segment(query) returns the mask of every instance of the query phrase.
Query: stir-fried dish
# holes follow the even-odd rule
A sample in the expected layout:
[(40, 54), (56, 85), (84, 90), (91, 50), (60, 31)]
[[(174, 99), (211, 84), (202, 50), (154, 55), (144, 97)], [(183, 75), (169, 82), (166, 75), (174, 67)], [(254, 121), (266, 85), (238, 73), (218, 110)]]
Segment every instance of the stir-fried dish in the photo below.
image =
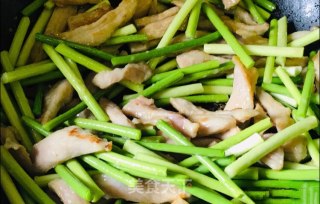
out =
[(288, 32), (288, 17), (272, 18), (276, 5), (270, 0), (102, 0), (34, 0), (22, 10), (22, 16), (10, 46), (7, 50), (1, 51), (1, 177), (2, 201), (12, 203), (117, 203), (169, 203), (173, 204), (202, 203), (283, 203), (319, 203), (319, 143), (320, 139), (319, 112), (319, 28), (317, 24), (309, 30)]

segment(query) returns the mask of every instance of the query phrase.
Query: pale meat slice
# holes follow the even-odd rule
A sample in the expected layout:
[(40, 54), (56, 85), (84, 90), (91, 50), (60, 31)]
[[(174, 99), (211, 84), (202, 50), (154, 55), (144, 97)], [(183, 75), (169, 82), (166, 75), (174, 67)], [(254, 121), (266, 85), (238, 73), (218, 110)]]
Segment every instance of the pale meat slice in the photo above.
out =
[(201, 108), (195, 106), (190, 102), (184, 99), (178, 98), (171, 98), (170, 101), (171, 105), (180, 113), (186, 116), (192, 121), (198, 123), (199, 123), (200, 126), (198, 131), (198, 135), (201, 136), (206, 136), (214, 134), (223, 132), (227, 130), (236, 126), (236, 121), (232, 116), (226, 115), (216, 114), (213, 112), (210, 114), (206, 114), (209, 113), (205, 110)]
[(149, 11), (152, 4), (152, 0), (138, 0), (138, 3), (137, 8), (133, 17), (134, 19), (139, 18), (148, 14)]
[(257, 35), (262, 35), (268, 31), (269, 29), (269, 24), (267, 23), (253, 25), (249, 25), (232, 19), (230, 17), (223, 15), (221, 17), (223, 21), (229, 28), (232, 32), (244, 38), (245, 38)]
[(135, 25), (138, 27), (142, 27), (155, 22), (160, 21), (167, 18), (168, 17), (173, 16), (178, 13), (179, 9), (179, 7), (174, 7), (170, 8), (161, 13), (149, 16), (148, 16), (138, 19), (135, 20)]
[(138, 63), (140, 64), (128, 64), (123, 68), (116, 68), (111, 71), (108, 70), (106, 71), (99, 72), (92, 80), (93, 84), (102, 89), (104, 89), (114, 84), (123, 80), (128, 80), (135, 83), (141, 83), (147, 79), (151, 76), (152, 72), (148, 65), (147, 65), (143, 63)]
[(258, 77), (258, 71), (254, 68), (247, 69), (241, 62), (239, 58), (235, 55), (232, 59), (232, 60), (235, 65), (234, 70), (234, 77), (232, 94), (231, 94), (230, 98), (227, 103), (224, 110), (245, 109), (253, 109), (254, 107), (254, 95), (255, 87)]
[(100, 2), (100, 0), (53, 0), (56, 5), (59, 6), (73, 5), (77, 5), (92, 4), (96, 4)]
[(180, 198), (175, 199), (171, 204), (188, 204), (190, 203), (185, 200), (179, 197)]
[(65, 32), (58, 36), (62, 37), (61, 38), (82, 44), (94, 46), (99, 45), (104, 42), (112, 36), (112, 34), (116, 29), (125, 24), (132, 18), (135, 12), (137, 5), (137, 0), (123, 0), (118, 7), (108, 12), (100, 18), (95, 22), (88, 25), (81, 26), (71, 31)]
[(110, 151), (113, 144), (109, 142), (100, 138), (95, 135), (76, 126), (70, 126), (54, 132), (33, 146), (32, 156), (35, 167), (38, 171), (42, 172), (46, 172), (57, 165), (63, 162), (76, 157), (83, 155), (101, 151)]
[(285, 107), (280, 103), (274, 99), (271, 95), (264, 91), (258, 88), (257, 93), (257, 97), (260, 103), (267, 112), (278, 131), (279, 131), (289, 126), (294, 122), (292, 118), (291, 117), (291, 111), (290, 109)]
[(180, 131), (185, 135), (189, 137), (195, 137), (199, 128), (199, 124), (193, 123), (178, 113), (160, 108), (157, 108), (154, 104), (154, 100), (146, 98), (140, 95), (139, 97), (130, 101), (122, 109), (125, 114), (132, 116), (139, 119), (143, 124), (148, 124), (155, 125), (161, 119), (170, 122), (176, 129)]
[(44, 108), (43, 113), (40, 119), (41, 123), (44, 124), (56, 116), (58, 112), (63, 106), (71, 101), (73, 94), (74, 90), (70, 83), (66, 80), (62, 80), (62, 81), (57, 82), (49, 91), (46, 95), (44, 101)]
[(284, 151), (282, 147), (280, 147), (273, 151), (268, 154), (261, 159), (260, 161), (272, 169), (277, 170), (281, 170), (283, 168), (284, 162)]
[(256, 123), (268, 117), (267, 114), (263, 108), (260, 103), (256, 103), (255, 108), (255, 109), (258, 113), (258, 115), (254, 117), (254, 123)]
[(241, 131), (241, 130), (237, 125), (236, 127), (232, 128), (225, 132), (214, 136), (222, 140), (224, 140), (235, 135)]
[(320, 76), (320, 51), (318, 51), (316, 55), (313, 58), (314, 67), (315, 73), (315, 80), (316, 86), (318, 91), (320, 91), (319, 86), (320, 88), (320, 78), (319, 80)]
[(98, 186), (106, 193), (106, 197), (110, 198), (114, 198), (123, 199), (127, 201), (142, 203), (164, 203), (171, 202), (180, 197), (185, 198), (190, 196), (180, 189), (179, 189), (174, 185), (167, 183), (158, 182), (158, 181), (144, 179), (139, 181), (136, 187), (131, 188), (116, 180), (106, 175), (102, 174), (98, 174), (93, 176), (94, 179)]
[(25, 170), (29, 173), (34, 173), (33, 169), (33, 165), (29, 154), (24, 146), (19, 143), (17, 139), (19, 138), (16, 129), (10, 126), (11, 127), (1, 127), (1, 132), (0, 137), (1, 143), (12, 155)]
[(241, 0), (222, 0), (222, 1), (224, 5), (225, 9), (227, 9), (227, 10), (237, 5), (240, 1)]
[(257, 23), (253, 18), (250, 13), (247, 12), (247, 11), (240, 7), (236, 7), (234, 11), (234, 19), (238, 21), (242, 22), (248, 25), (256, 25)]
[(69, 17), (68, 22), (68, 26), (70, 30), (72, 30), (76, 28), (81, 26), (90, 24), (96, 21), (105, 14), (112, 9), (111, 5), (104, 2), (104, 3), (97, 8), (91, 11), (80, 13), (76, 15)]
[(129, 120), (119, 107), (114, 103), (111, 101), (104, 98), (101, 98), (99, 102), (101, 106), (105, 111), (109, 117), (112, 123), (135, 128), (133, 127), (135, 127), (131, 120)]
[(89, 202), (85, 200), (76, 194), (69, 186), (64, 180), (60, 179), (54, 179), (48, 183), (48, 187), (54, 192), (56, 193), (56, 194), (64, 204), (89, 204)]
[(166, 31), (170, 24), (174, 18), (176, 16), (170, 16), (166, 18), (155, 22), (153, 22), (147, 25), (141, 29), (138, 33), (141, 34), (145, 34), (148, 38), (148, 40), (152, 40), (162, 38), (162, 37)]
[(242, 123), (248, 120), (253, 117), (257, 116), (259, 113), (258, 111), (249, 109), (237, 109), (228, 111), (227, 110), (221, 111), (216, 111), (213, 113), (224, 115), (229, 115), (235, 118), (237, 121)]
[(283, 145), (285, 156), (285, 160), (295, 162), (300, 162), (307, 157), (307, 140), (305, 136), (299, 136), (287, 142)]
[(176, 60), (179, 68), (182, 68), (197, 64), (198, 64), (212, 60), (217, 60), (221, 63), (223, 63), (229, 61), (229, 59), (224, 58), (211, 55), (208, 54), (203, 51), (197, 50), (193, 50), (177, 55)]

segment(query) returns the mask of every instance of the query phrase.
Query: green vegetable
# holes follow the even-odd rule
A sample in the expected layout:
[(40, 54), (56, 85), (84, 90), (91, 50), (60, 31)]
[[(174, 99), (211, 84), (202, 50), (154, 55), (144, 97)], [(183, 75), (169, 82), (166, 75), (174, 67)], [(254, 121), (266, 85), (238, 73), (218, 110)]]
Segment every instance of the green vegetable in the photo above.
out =
[(34, 1), (27, 5), (21, 12), (24, 16), (29, 16), (31, 15), (42, 6), (43, 6), (43, 4), (47, 1), (45, 0), (34, 0)]
[(206, 3), (204, 4), (203, 5), (203, 10), (204, 12), (208, 17), (211, 22), (214, 26), (220, 33), (224, 39), (232, 49), (239, 57), (242, 62), (245, 66), (245, 67), (250, 68), (254, 65), (254, 63), (253, 59), (249, 56), (247, 52), (230, 31), (228, 28), (219, 17), (211, 7)]
[(264, 23), (265, 21), (257, 10), (256, 6), (255, 5), (252, 0), (244, 0), (244, 2), (246, 5), (246, 6), (250, 12), (255, 21), (260, 24)]
[(201, 0), (196, 3), (196, 4), (192, 9), (190, 13), (190, 15), (188, 21), (187, 30), (186, 28), (185, 34), (187, 38), (195, 38), (196, 36), (196, 32), (198, 24), (200, 14), (201, 10), (202, 0)]
[(234, 162), (225, 168), (225, 172), (231, 177), (233, 177), (253, 164), (272, 151), (280, 146), (285, 142), (301, 134), (306, 132), (315, 127), (317, 127), (317, 120), (315, 117), (311, 116), (296, 123), (292, 125), (277, 133), (261, 144), (252, 149), (240, 157)]
[(141, 139), (141, 130), (134, 128), (107, 122), (94, 120), (90, 119), (80, 118), (76, 118), (71, 122), (78, 126), (83, 128), (101, 131), (104, 132), (118, 135), (127, 138), (131, 138), (137, 140)]
[(116, 45), (121, 44), (135, 42), (143, 42), (148, 41), (148, 37), (146, 35), (140, 34), (137, 34), (133, 35), (129, 35), (113, 37), (109, 39), (104, 43), (102, 44), (108, 46), (112, 45)]
[(51, 199), (34, 181), (24, 170), (17, 162), (8, 151), (8, 150), (3, 147), (5, 146), (0, 146), (1, 154), (1, 163), (12, 177), (16, 180), (18, 184), (22, 186), (30, 195), (33, 199), (39, 203), (54, 204), (55, 202), (51, 200)]

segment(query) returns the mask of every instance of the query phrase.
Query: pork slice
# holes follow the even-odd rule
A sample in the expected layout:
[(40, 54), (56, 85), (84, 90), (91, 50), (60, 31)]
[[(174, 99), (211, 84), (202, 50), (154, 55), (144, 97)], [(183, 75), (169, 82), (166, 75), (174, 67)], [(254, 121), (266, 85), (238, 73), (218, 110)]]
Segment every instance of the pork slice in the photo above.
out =
[(154, 22), (160, 21), (167, 18), (168, 17), (173, 16), (178, 13), (179, 9), (179, 7), (172, 7), (158, 14), (153, 15), (144, 17), (139, 19), (137, 19), (136, 18), (135, 23), (137, 27), (142, 27)]
[(62, 81), (57, 82), (49, 91), (46, 95), (44, 101), (44, 109), (40, 119), (41, 123), (44, 124), (56, 116), (59, 110), (66, 104), (71, 101), (73, 94), (74, 90), (70, 83), (66, 80), (62, 80)]
[(145, 34), (148, 38), (148, 40), (152, 40), (162, 38), (162, 37), (171, 23), (175, 16), (170, 16), (166, 18), (158, 21), (153, 22), (149, 24), (148, 24), (140, 30), (139, 31), (138, 33), (141, 34)]
[(32, 156), (36, 169), (42, 172), (46, 172), (58, 164), (73, 158), (83, 155), (101, 151), (111, 151), (112, 143), (102, 139), (76, 126), (70, 126), (54, 132), (33, 146)]
[(189, 116), (188, 118), (192, 121), (200, 124), (199, 130), (198, 131), (198, 135), (201, 136), (209, 136), (215, 134), (224, 132), (235, 127), (236, 127), (236, 121), (233, 117), (229, 115), (217, 114), (211, 113), (213, 114), (202, 114)]
[(220, 111), (215, 111), (214, 113), (220, 114), (223, 115), (229, 115), (235, 118), (237, 121), (242, 123), (248, 120), (253, 117), (258, 115), (259, 113), (258, 111), (249, 109), (235, 109), (233, 110), (229, 110), (231, 111), (226, 110)]
[(154, 104), (154, 99), (149, 99), (142, 96), (132, 100), (124, 106), (122, 110), (126, 114), (134, 117), (139, 119), (143, 124), (147, 124), (156, 125), (157, 121), (161, 119), (167, 121), (173, 125), (177, 129), (187, 136), (190, 137), (195, 137), (199, 128), (199, 124), (193, 123), (178, 113), (160, 108), (157, 108)]
[(307, 140), (305, 136), (299, 136), (287, 142), (283, 145), (284, 153), (285, 160), (295, 162), (300, 162), (307, 157)]
[(147, 15), (152, 4), (152, 0), (138, 0), (137, 8), (133, 17), (133, 19), (140, 18)]
[(231, 94), (230, 98), (227, 103), (224, 110), (243, 109), (253, 109), (254, 107), (254, 95), (255, 87), (258, 77), (258, 71), (254, 68), (246, 69), (237, 56), (233, 56), (232, 60), (235, 65), (234, 72), (234, 78), (232, 94)]
[(257, 92), (257, 96), (260, 103), (267, 112), (270, 117), (272, 121), (275, 125), (278, 131), (279, 131), (289, 126), (294, 122), (292, 118), (291, 117), (291, 111), (290, 109), (285, 107), (280, 103), (274, 99), (271, 95), (264, 91), (258, 88)]
[(277, 170), (281, 170), (283, 168), (284, 162), (284, 151), (282, 147), (280, 147), (273, 151), (268, 154), (261, 159), (260, 161), (271, 168), (272, 169)]
[(90, 24), (96, 21), (105, 14), (112, 9), (111, 5), (104, 2), (103, 4), (99, 5), (99, 7), (91, 11), (89, 11), (77, 14), (78, 15), (74, 15), (68, 18), (68, 26), (70, 30), (72, 30), (81, 26)]
[(53, 0), (56, 5), (59, 6), (73, 5), (77, 5), (92, 4), (96, 4), (100, 2), (100, 0)]
[(240, 7), (236, 7), (234, 11), (234, 19), (237, 21), (244, 23), (248, 25), (256, 25), (257, 23), (253, 18), (250, 13), (249, 13), (244, 9)]
[(318, 91), (320, 91), (319, 86), (320, 88), (320, 70), (319, 72), (320, 68), (320, 51), (318, 51), (316, 55), (313, 58), (314, 67), (315, 73), (315, 80), (316, 86)]
[(237, 126), (235, 127), (230, 129), (224, 132), (214, 136), (218, 138), (220, 138), (218, 139), (224, 140), (235, 135), (241, 131), (241, 129)]
[(174, 200), (171, 204), (188, 204), (190, 203), (180, 197), (178, 197), (178, 198)]
[(99, 102), (101, 106), (105, 111), (109, 117), (112, 123), (135, 128), (133, 127), (135, 127), (133, 123), (126, 117), (122, 111), (116, 104), (111, 101), (104, 98), (101, 98)]
[(29, 173), (34, 173), (33, 169), (33, 165), (29, 154), (24, 146), (19, 143), (17, 138), (19, 138), (16, 129), (10, 126), (11, 127), (0, 127), (1, 131), (0, 137), (1, 143), (12, 155), (25, 170)]
[(82, 44), (93, 46), (97, 46), (104, 42), (111, 37), (113, 32), (118, 28), (126, 24), (133, 16), (136, 10), (138, 0), (123, 0), (118, 7), (110, 11), (105, 14), (95, 22), (87, 25), (81, 26), (73, 30), (63, 33), (59, 35), (62, 39), (64, 39)]
[(180, 113), (187, 116), (190, 120), (194, 122), (199, 123), (200, 126), (198, 131), (198, 135), (201, 136), (206, 136), (214, 134), (223, 132), (227, 130), (236, 126), (236, 120), (231, 115), (225, 114), (221, 114), (214, 112), (213, 112), (197, 107), (190, 102), (184, 99), (178, 98), (171, 98), (170, 101), (171, 105)]
[(227, 9), (227, 10), (237, 5), (240, 1), (241, 0), (222, 0), (222, 1), (224, 5), (225, 9)]
[(135, 83), (141, 83), (147, 79), (151, 76), (152, 72), (148, 65), (147, 65), (143, 63), (138, 63), (140, 64), (128, 64), (123, 68), (117, 68), (111, 71), (104, 71), (100, 72), (94, 77), (92, 81), (94, 85), (98, 86), (99, 88), (104, 89), (114, 84), (123, 80), (127, 80), (131, 81)]
[(254, 117), (254, 123), (256, 123), (268, 117), (267, 114), (263, 108), (260, 103), (257, 102), (255, 106), (255, 110), (259, 113)]
[(178, 67), (181, 68), (187, 67), (192, 65), (201, 63), (212, 60), (217, 60), (221, 63), (223, 63), (229, 61), (229, 59), (224, 58), (211, 55), (208, 54), (203, 51), (197, 50), (193, 50), (177, 55), (176, 59), (177, 61)]
[(99, 174), (92, 176), (100, 188), (106, 193), (107, 197), (112, 198), (118, 198), (133, 202), (146, 203), (165, 203), (173, 201), (179, 197), (185, 198), (190, 196), (184, 192), (173, 185), (168, 183), (164, 183), (152, 180), (139, 180), (139, 181), (136, 187), (132, 188), (129, 187), (104, 174)]
[(225, 24), (229, 27), (232, 32), (244, 38), (257, 35), (262, 35), (268, 31), (269, 29), (269, 24), (267, 23), (253, 25), (249, 25), (232, 19), (230, 17), (223, 15), (221, 18)]
[(76, 194), (69, 186), (64, 180), (60, 179), (54, 179), (48, 183), (48, 187), (54, 192), (55, 192), (60, 199), (64, 204), (89, 204), (89, 202), (85, 200)]

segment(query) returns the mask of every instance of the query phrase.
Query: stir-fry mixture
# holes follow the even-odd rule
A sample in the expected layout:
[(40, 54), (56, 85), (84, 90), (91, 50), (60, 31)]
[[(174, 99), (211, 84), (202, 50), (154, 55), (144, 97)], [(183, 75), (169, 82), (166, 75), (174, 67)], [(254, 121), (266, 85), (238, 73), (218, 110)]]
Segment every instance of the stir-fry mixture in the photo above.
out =
[(9, 48), (1, 52), (1, 185), (3, 202), (17, 203), (168, 203), (175, 204), (198, 203), (259, 203), (286, 204), (303, 203), (312, 204), (319, 203), (319, 104), (319, 52), (314, 44), (319, 42), (319, 28), (289, 33), (287, 16), (274, 19), (271, 14), (277, 7), (271, 0), (110, 0), (35, 0), (21, 11), (22, 17)]

